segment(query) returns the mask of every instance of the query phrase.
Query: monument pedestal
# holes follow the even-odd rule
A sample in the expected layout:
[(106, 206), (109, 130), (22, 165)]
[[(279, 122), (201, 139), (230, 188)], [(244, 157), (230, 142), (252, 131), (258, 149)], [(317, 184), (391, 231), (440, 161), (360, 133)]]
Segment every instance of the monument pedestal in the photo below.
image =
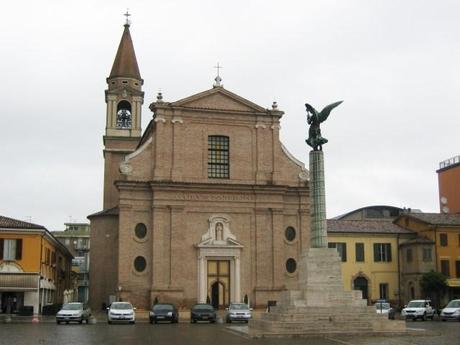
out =
[(254, 337), (273, 336), (307, 335), (348, 334), (397, 334), (404, 333), (406, 329), (405, 321), (390, 320), (384, 315), (378, 315), (373, 307), (367, 306), (367, 301), (362, 298), (361, 291), (344, 291), (341, 272), (341, 260), (336, 249), (332, 248), (309, 248), (302, 256), (299, 265), (299, 288), (295, 290), (284, 291), (276, 307), (272, 307), (270, 313), (263, 314), (260, 319), (249, 320), (249, 335)]

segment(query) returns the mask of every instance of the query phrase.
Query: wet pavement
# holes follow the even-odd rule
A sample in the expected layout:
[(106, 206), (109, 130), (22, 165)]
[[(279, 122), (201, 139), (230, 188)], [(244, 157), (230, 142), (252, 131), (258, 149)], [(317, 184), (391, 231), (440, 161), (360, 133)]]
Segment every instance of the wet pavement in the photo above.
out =
[(460, 322), (443, 322), (437, 321), (421, 322), (407, 322), (408, 327), (428, 330), (427, 334), (416, 336), (378, 337), (341, 336), (323, 337), (294, 338), (250, 339), (233, 331), (233, 327), (246, 327), (246, 324), (232, 324), (229, 329), (226, 324), (210, 324), (204, 323), (192, 324), (188, 323), (151, 325), (145, 322), (139, 322), (134, 325), (123, 324), (109, 325), (104, 321), (94, 324), (82, 324), (56, 325), (51, 319), (46, 322), (34, 323), (18, 323), (0, 324), (0, 345), (52, 345), (63, 344), (67, 345), (86, 344), (109, 345), (154, 344), (164, 344), (171, 345), (176, 344), (199, 345), (213, 344), (224, 345), (244, 345), (248, 344), (281, 345), (298, 345), (302, 344), (315, 345), (411, 345), (455, 345), (460, 344)]

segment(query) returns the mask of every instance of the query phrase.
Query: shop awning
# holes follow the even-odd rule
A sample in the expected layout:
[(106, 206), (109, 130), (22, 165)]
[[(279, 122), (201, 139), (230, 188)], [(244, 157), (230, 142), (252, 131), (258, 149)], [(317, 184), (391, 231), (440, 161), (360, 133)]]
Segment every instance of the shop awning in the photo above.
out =
[(448, 279), (447, 281), (447, 285), (450, 287), (460, 287), (460, 279), (456, 278), (458, 279)]
[(34, 273), (0, 273), (0, 291), (21, 291), (34, 290), (38, 289), (39, 274)]

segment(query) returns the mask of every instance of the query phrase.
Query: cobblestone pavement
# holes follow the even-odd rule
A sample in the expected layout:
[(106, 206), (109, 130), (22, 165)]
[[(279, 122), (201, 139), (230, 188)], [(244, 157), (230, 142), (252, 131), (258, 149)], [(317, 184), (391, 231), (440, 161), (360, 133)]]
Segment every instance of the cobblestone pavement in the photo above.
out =
[(215, 344), (220, 345), (244, 345), (249, 344), (278, 345), (298, 345), (302, 344), (313, 345), (419, 345), (455, 345), (460, 344), (460, 322), (407, 322), (408, 327), (427, 330), (426, 334), (422, 331), (420, 336), (376, 337), (339, 336), (325, 337), (258, 339), (250, 339), (234, 332), (232, 327), (245, 327), (245, 324), (234, 324), (229, 328), (224, 324), (208, 324), (204, 323), (194, 324), (184, 323), (151, 325), (145, 322), (139, 322), (134, 325), (109, 325), (105, 322), (87, 325), (83, 324), (57, 325), (50, 321), (36, 324), (28, 323), (20, 323), (0, 324), (0, 345), (51, 345), (62, 344), (66, 345), (93, 344), (102, 345), (106, 344), (115, 345), (147, 344), (170, 345), (178, 344), (195, 345)]

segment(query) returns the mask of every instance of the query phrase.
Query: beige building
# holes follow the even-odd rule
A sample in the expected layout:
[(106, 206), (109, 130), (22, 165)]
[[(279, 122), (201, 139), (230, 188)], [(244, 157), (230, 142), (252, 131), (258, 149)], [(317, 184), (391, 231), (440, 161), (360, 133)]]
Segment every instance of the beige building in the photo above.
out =
[(92, 256), (90, 271), (90, 302), (95, 309), (116, 299), (128, 300), (138, 307), (149, 308), (155, 298), (186, 306), (209, 299), (214, 306), (226, 306), (230, 301), (242, 301), (246, 295), (252, 305), (266, 305), (268, 300), (276, 300), (281, 291), (297, 283), (297, 263), (301, 253), (309, 244), (309, 204), (308, 173), (302, 163), (289, 154), (279, 139), (280, 121), (283, 114), (274, 102), (270, 110), (263, 108), (225, 89), (218, 75), (211, 89), (174, 102), (163, 101), (161, 93), (150, 106), (153, 116), (145, 131), (141, 132), (141, 106), (143, 102), (142, 81), (127, 24), (124, 31), (110, 75), (107, 79), (106, 101), (107, 105), (104, 157), (104, 200), (103, 211), (90, 215)]

